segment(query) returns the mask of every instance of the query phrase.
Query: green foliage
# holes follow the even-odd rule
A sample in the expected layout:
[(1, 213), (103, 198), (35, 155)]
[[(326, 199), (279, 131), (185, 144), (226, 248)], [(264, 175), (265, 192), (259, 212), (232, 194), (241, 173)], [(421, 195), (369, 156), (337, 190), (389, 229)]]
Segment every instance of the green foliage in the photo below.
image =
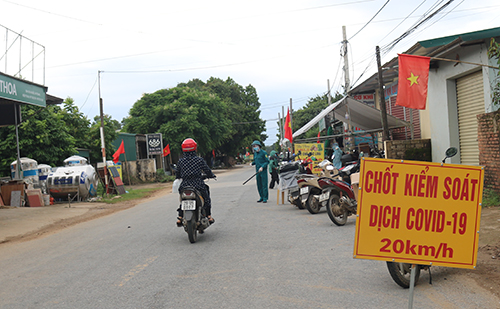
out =
[(84, 114), (79, 111), (78, 107), (74, 105), (74, 101), (70, 96), (64, 100), (63, 105), (63, 109), (59, 112), (67, 128), (70, 135), (75, 138), (75, 146), (78, 148), (90, 149), (90, 121)]
[(492, 189), (484, 189), (483, 193), (482, 204), (483, 207), (500, 206), (500, 196), (497, 192)]
[[(490, 59), (495, 59), (496, 61), (497, 66), (500, 66), (500, 45), (496, 42), (494, 38), (491, 38), (489, 50), (488, 48), (488, 55)], [(492, 104), (497, 107), (500, 107), (500, 72), (498, 69), (497, 72), (497, 77), (493, 86), (492, 92), (491, 97), (492, 95)]]
[(161, 183), (170, 182), (174, 181), (175, 180), (175, 176), (169, 175), (167, 175), (163, 169), (157, 169), (156, 174), (156, 181)]
[[(34, 159), (39, 163), (48, 164), (52, 166), (61, 166), (66, 158), (76, 153), (75, 146), (76, 139), (72, 135), (61, 114), (61, 109), (56, 106), (50, 106), (43, 108), (28, 105), (24, 105), (21, 112), (23, 121), (19, 126), (19, 138), (20, 156)], [(4, 176), (10, 176), (10, 165), (17, 157), (15, 126), (0, 127), (0, 174)]]
[[(310, 98), (308, 102), (305, 106), (298, 110), (293, 112), (292, 117), (292, 126), (293, 132), (297, 131), (306, 124), (328, 106), (328, 99), (327, 94), (320, 96), (319, 95), (313, 98)], [(318, 133), (318, 126), (313, 126), (310, 130), (299, 136), (299, 139), (316, 137)], [(337, 93), (330, 101), (335, 102), (343, 97), (341, 94)]]
[[(99, 129), (100, 120), (97, 125), (95, 118), (92, 128), (87, 117), (79, 111), (72, 98), (67, 97), (62, 106), (48, 106), (44, 108), (27, 105), (20, 107), (23, 121), (18, 128), (19, 134), (20, 156), (34, 159), (40, 164), (48, 164), (52, 166), (62, 166), (65, 159), (77, 153), (75, 148), (86, 148), (91, 150), (91, 162), (102, 161), (100, 135)], [(10, 176), (10, 165), (17, 157), (15, 126), (0, 127), (0, 176)], [(119, 122), (106, 115), (105, 120), (105, 128), (106, 144), (108, 149), (117, 135), (116, 130), (120, 128)], [(110, 159), (115, 149), (109, 149), (106, 156)]]
[[(100, 116), (95, 116), (88, 133), (89, 138), (88, 147), (90, 150), (90, 161), (95, 163), (96, 162), (102, 162), (102, 153), (101, 138), (100, 129), (101, 123)], [(112, 143), (118, 136), (117, 130), (120, 130), (121, 124), (116, 120), (112, 119), (110, 115), (103, 115), (106, 156), (107, 160), (111, 160), (113, 155), (116, 150), (112, 144)]]
[(129, 112), (130, 116), (123, 120), (124, 127), (123, 131), (131, 133), (162, 133), (166, 144), (170, 144), (170, 151), (180, 153), (182, 140), (189, 137), (194, 138), (198, 144), (198, 152), (203, 156), (216, 149), (221, 153), (231, 155), (241, 151), (255, 139), (265, 139), (264, 130), (264, 123), (259, 117), (260, 113), (258, 110), (260, 105), (256, 91), (253, 86), (242, 87), (229, 78), (225, 81), (217, 78), (211, 78), (205, 83), (197, 78), (185, 83), (181, 83), (175, 88), (159, 90), (151, 94), (145, 94), (141, 99), (137, 101)]

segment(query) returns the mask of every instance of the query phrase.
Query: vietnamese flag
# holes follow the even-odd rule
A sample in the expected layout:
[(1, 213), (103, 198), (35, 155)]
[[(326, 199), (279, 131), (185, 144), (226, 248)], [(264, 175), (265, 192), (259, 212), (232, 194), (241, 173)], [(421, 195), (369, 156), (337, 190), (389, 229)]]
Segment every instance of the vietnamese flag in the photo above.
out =
[(419, 56), (403, 54), (398, 54), (399, 68), (398, 94), (397, 96), (396, 105), (416, 109), (425, 109), (427, 97), (430, 57)]
[(169, 145), (168, 143), (167, 145), (163, 150), (163, 157), (168, 156), (170, 154), (170, 150)]
[(291, 142), (289, 143), (293, 143), (293, 137), (291, 124), (290, 117), (290, 113), (288, 108), (286, 119), (285, 122), (285, 132), (284, 137), (288, 139)]
[(123, 139), (118, 149), (113, 155), (113, 161), (114, 163), (118, 163), (119, 159), (119, 157), (121, 154), (125, 154), (124, 146), (124, 142)]
[(317, 136), (318, 140), (317, 138), (317, 143), (320, 143), (320, 135), (321, 131), (319, 131)]

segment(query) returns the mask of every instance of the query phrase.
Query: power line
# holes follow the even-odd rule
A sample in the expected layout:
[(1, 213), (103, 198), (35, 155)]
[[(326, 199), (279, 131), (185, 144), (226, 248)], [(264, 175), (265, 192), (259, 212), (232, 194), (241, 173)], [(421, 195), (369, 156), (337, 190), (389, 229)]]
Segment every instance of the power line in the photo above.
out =
[(374, 19), (382, 10), (389, 2), (391, 0), (387, 0), (385, 3), (377, 12), (361, 29), (348, 39), (349, 40), (351, 40), (353, 38), (359, 33)]

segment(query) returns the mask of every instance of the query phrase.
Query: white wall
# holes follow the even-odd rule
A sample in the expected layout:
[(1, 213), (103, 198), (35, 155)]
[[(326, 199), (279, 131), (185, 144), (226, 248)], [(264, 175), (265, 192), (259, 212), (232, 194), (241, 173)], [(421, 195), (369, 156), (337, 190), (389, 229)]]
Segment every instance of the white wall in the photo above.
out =
[[(432, 159), (434, 163), (443, 160), (446, 149), (453, 146), (459, 149), (458, 121), (457, 111), (456, 84), (455, 80), (458, 78), (479, 70), (483, 70), (485, 113), (491, 105), (489, 79), (490, 74), (487, 68), (476, 65), (443, 61), (439, 61), (439, 68), (430, 70), (429, 74), (428, 95), (427, 110), (429, 117), (430, 134), (432, 149)], [(457, 55), (459, 60), (468, 62), (488, 64), (487, 47), (483, 44), (460, 48), (445, 55), (439, 55), (438, 58), (456, 59)], [(451, 163), (460, 164), (460, 154), (457, 155), (451, 159)]]

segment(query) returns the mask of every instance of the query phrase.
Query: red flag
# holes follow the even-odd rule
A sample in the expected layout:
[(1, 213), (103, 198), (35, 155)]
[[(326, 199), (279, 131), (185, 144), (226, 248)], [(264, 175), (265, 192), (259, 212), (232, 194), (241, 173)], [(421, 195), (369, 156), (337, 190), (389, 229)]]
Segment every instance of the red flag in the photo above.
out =
[(426, 105), (428, 84), (430, 57), (416, 56), (412, 55), (398, 54), (399, 68), (398, 95), (397, 96), (396, 105), (417, 109), (425, 109)]
[(290, 117), (289, 108), (287, 111), (287, 114), (285, 122), (285, 133), (284, 137), (286, 138), (291, 142), (289, 143), (293, 143), (293, 137), (291, 124)]
[(215, 155), (215, 151), (213, 148), (212, 153), (215, 161), (216, 156)]
[(113, 155), (113, 161), (114, 163), (118, 163), (120, 155), (123, 154), (125, 154), (124, 143), (123, 139), (118, 149)]
[(320, 135), (321, 131), (319, 131), (317, 137), (318, 137), (317, 142), (318, 143), (320, 143)]
[(164, 157), (170, 154), (170, 150), (169, 145), (168, 143), (167, 145), (163, 150), (163, 157)]

